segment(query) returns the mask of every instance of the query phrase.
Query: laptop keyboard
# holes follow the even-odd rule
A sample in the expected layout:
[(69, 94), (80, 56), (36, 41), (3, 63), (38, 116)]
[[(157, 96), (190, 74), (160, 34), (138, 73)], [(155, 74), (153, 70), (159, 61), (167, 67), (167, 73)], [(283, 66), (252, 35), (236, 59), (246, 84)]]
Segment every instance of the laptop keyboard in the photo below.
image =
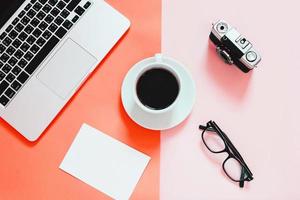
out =
[(46, 57), (80, 18), (91, 5), (91, 2), (84, 0), (31, 0), (6, 29), (4, 32), (0, 33), (0, 104), (6, 107), (9, 103), (28, 80)]

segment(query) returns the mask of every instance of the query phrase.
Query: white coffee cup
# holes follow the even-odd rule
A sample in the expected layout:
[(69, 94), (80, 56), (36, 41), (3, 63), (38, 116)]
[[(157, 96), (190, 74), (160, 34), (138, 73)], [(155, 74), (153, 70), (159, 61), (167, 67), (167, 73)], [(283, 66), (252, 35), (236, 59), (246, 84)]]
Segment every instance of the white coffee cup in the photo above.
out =
[[(126, 112), (131, 119), (142, 127), (153, 130), (164, 130), (175, 127), (188, 117), (192, 110), (192, 108), (195, 102), (196, 95), (195, 84), (192, 77), (184, 65), (176, 60), (167, 56), (160, 54), (156, 54), (155, 56), (144, 59), (135, 64), (127, 73), (123, 81), (121, 93), (122, 104)], [(168, 97), (170, 95), (161, 91), (172, 92), (171, 98), (161, 98), (170, 101), (165, 101), (161, 104), (152, 104), (153, 105), (161, 105), (154, 107), (147, 103), (151, 102), (151, 98), (148, 102), (138, 97), (154, 97), (152, 96), (158, 97), (155, 92), (151, 93), (145, 92), (143, 96), (144, 87), (137, 87), (140, 79), (143, 75), (143, 78), (147, 77), (146, 73), (156, 68), (165, 70), (169, 77), (171, 77), (173, 85), (177, 82), (177, 87), (169, 87), (169, 84), (164, 84), (168, 88), (172, 88), (175, 90), (158, 90), (158, 93)], [(152, 78), (148, 79), (148, 84), (155, 89), (151, 90), (156, 92), (155, 88), (156, 88), (163, 84), (157, 85), (154, 87), (151, 83)], [(177, 90), (177, 96), (175, 96), (176, 92)], [(159, 97), (157, 100), (159, 102)]]

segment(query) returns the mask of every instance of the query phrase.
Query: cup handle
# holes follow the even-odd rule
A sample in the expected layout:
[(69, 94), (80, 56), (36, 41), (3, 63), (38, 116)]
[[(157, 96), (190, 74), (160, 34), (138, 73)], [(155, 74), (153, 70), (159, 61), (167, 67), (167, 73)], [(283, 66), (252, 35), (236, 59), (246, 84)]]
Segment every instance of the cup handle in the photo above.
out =
[(156, 62), (157, 62), (161, 63), (163, 58), (163, 55), (161, 54), (155, 54), (155, 58)]

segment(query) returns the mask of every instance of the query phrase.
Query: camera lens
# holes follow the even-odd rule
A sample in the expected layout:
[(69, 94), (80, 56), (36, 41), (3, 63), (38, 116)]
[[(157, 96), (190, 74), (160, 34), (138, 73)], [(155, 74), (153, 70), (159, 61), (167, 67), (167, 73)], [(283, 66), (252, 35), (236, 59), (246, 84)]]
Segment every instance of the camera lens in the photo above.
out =
[(231, 65), (232, 63), (233, 65), (233, 61), (231, 57), (226, 51), (219, 47), (218, 46), (216, 50), (217, 52), (217, 53), (222, 60), (226, 63)]
[(216, 27), (218, 32), (223, 33), (227, 32), (228, 28), (228, 25), (226, 23), (222, 22), (221, 22), (219, 23), (218, 23), (217, 27)]

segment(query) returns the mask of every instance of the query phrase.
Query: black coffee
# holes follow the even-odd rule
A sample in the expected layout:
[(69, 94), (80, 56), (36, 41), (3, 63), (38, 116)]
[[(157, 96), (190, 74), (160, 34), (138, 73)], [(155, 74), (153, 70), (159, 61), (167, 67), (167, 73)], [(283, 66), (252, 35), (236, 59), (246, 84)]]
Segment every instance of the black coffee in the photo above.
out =
[(141, 76), (137, 82), (136, 91), (137, 89), (137, 95), (141, 103), (147, 107), (151, 109), (157, 110), (161, 110), (166, 108), (172, 104), (176, 99), (178, 95), (179, 91), (179, 84), (176, 78), (172, 73), (165, 69), (161, 68), (154, 68), (147, 71)]

